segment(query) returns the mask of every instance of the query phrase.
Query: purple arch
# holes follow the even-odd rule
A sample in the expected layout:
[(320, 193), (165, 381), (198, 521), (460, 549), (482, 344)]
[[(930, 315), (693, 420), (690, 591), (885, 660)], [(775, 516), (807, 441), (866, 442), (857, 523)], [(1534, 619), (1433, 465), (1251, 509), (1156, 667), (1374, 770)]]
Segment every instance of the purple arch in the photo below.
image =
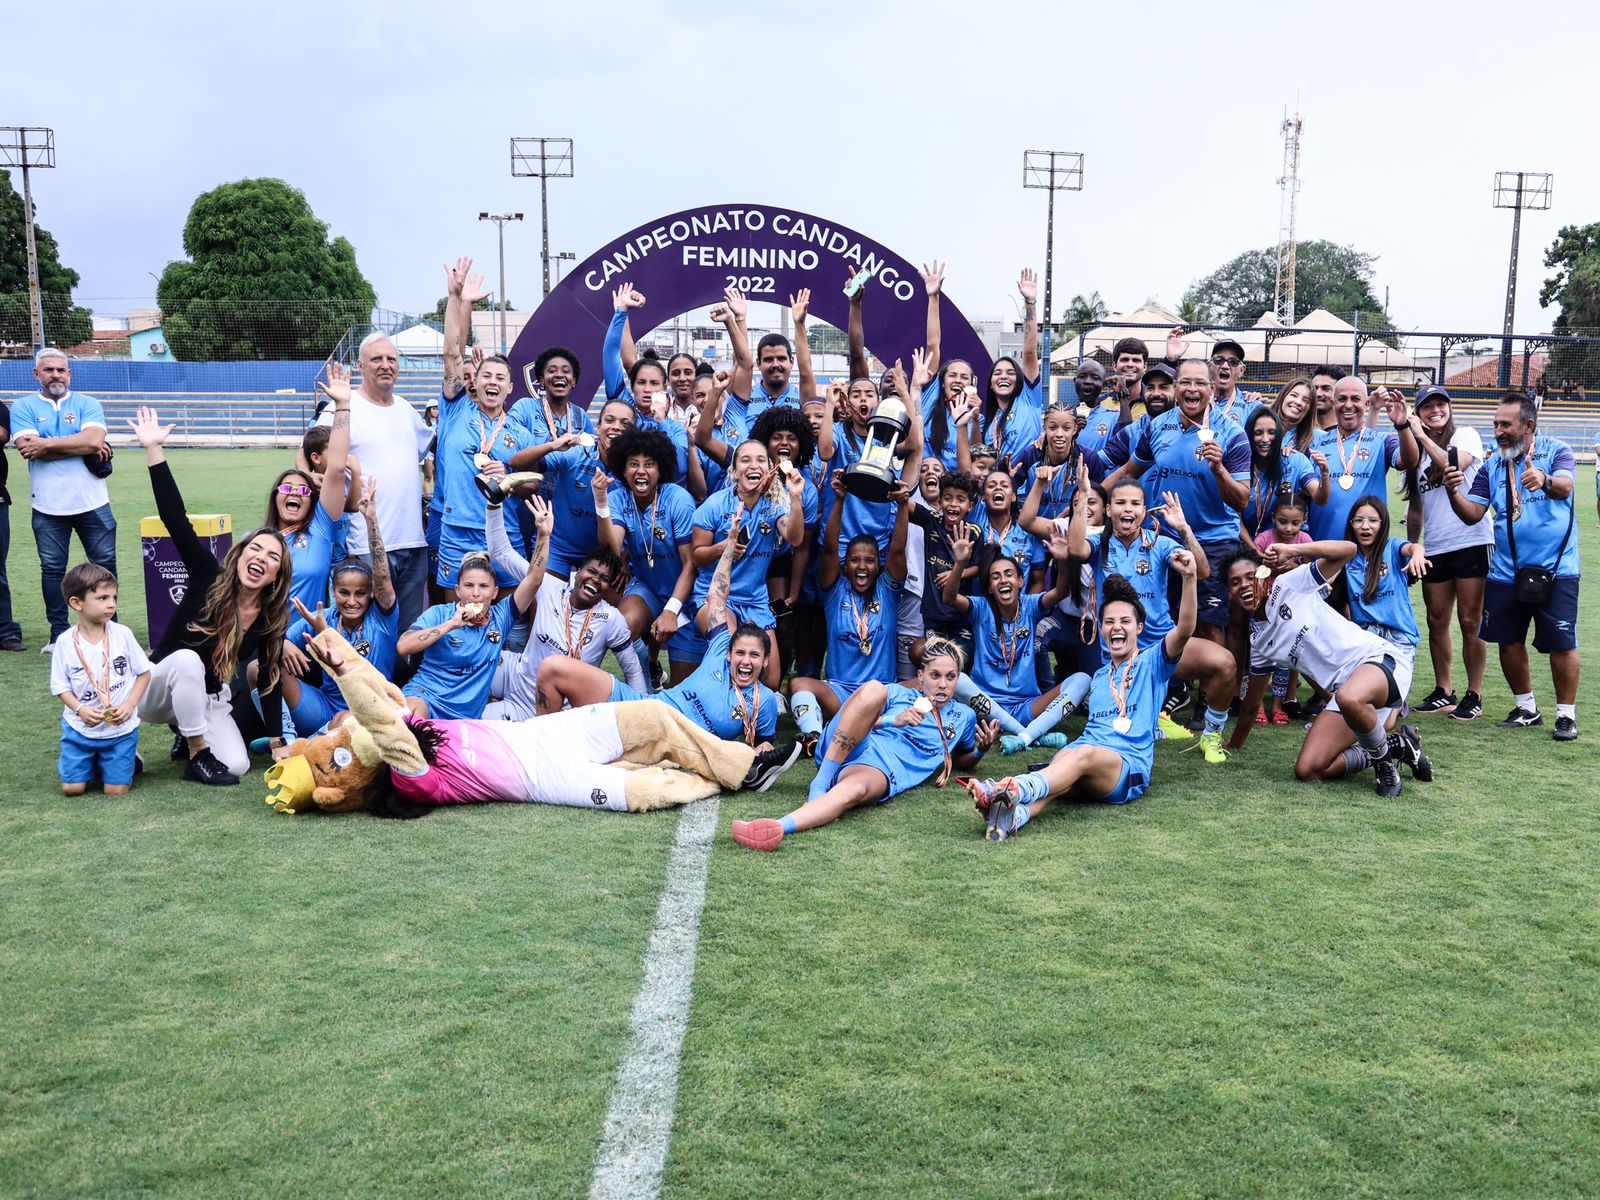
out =
[[(636, 336), (684, 313), (720, 301), (729, 276), (760, 286), (743, 288), (752, 300), (787, 304), (788, 296), (803, 286), (812, 289), (811, 314), (844, 330), (849, 306), (842, 289), (848, 276), (869, 268), (863, 314), (866, 347), (886, 363), (900, 357), (909, 371), (911, 351), (925, 341), (926, 299), (917, 266), (878, 243), (841, 225), (795, 210), (752, 204), (715, 204), (679, 211), (631, 230), (584, 259), (554, 288), (524, 327), (510, 353), (513, 378), (521, 380), (541, 350), (559, 344), (578, 355), (585, 387), (601, 388), (603, 336), (612, 316), (611, 292), (626, 279), (647, 297), (647, 305), (633, 322)], [(992, 360), (974, 328), (945, 294), (940, 299), (942, 361), (960, 358), (971, 363), (978, 379), (985, 380)]]

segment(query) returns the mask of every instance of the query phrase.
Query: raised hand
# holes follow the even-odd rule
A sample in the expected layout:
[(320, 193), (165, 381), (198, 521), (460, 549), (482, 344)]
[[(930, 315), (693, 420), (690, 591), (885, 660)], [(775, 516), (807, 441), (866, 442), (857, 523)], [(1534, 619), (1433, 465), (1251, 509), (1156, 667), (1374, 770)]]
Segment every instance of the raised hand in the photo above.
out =
[(1197, 571), (1197, 563), (1193, 556), (1188, 550), (1180, 548), (1173, 551), (1170, 557), (1169, 566), (1177, 571), (1185, 579), (1195, 578)]
[(471, 349), (470, 355), (471, 369), (474, 377), (482, 367), (484, 360), (484, 352), (481, 345), (474, 345)]
[(373, 517), (375, 505), (375, 495), (377, 484), (376, 476), (364, 475), (362, 479), (362, 493), (358, 500), (358, 510), (363, 517), (370, 521)]
[(889, 372), (891, 385), (902, 402), (909, 404), (910, 400), (910, 392), (901, 360), (897, 359)]
[(1547, 481), (1545, 473), (1533, 464), (1530, 453), (1526, 459), (1526, 465), (1520, 477), (1522, 486), (1535, 491), (1543, 489)]
[(1181, 359), (1188, 347), (1188, 342), (1184, 335), (1185, 327), (1181, 325), (1176, 325), (1167, 333), (1165, 348), (1165, 358), (1170, 359)]
[(488, 297), (490, 293), (483, 285), (483, 277), (479, 275), (468, 276), (464, 283), (460, 295), (464, 304), (470, 308)]
[(1059, 561), (1064, 562), (1070, 558), (1071, 543), (1065, 534), (1058, 526), (1053, 526), (1051, 531), (1046, 540), (1050, 556)]
[(725, 392), (731, 383), (731, 373), (726, 370), (717, 370), (712, 377), (713, 396), (719, 396)]
[(342, 365), (334, 360), (327, 364), (327, 381), (317, 380), (315, 387), (338, 406), (350, 404), (351, 390), (348, 370)]
[(590, 488), (597, 507), (607, 505), (611, 481), (602, 469), (596, 469), (591, 475)]
[(724, 290), (725, 304), (738, 323), (745, 324), (748, 313), (748, 301), (744, 294), (739, 289), (730, 287)]
[(840, 380), (834, 380), (827, 385), (827, 399), (830, 419), (843, 421), (848, 419), (847, 408), (848, 389), (846, 384)]
[(797, 502), (803, 499), (805, 479), (802, 472), (790, 466), (787, 470), (781, 472), (785, 488), (792, 500)]
[(953, 557), (956, 562), (963, 565), (970, 561), (973, 548), (973, 542), (968, 523), (963, 521), (953, 533), (950, 539), (950, 545)]
[(980, 722), (976, 726), (975, 736), (978, 749), (986, 751), (999, 741), (1001, 734), (1000, 726), (997, 721)]
[(145, 406), (139, 406), (135, 419), (129, 419), (127, 423), (140, 445), (146, 449), (162, 446), (173, 431), (175, 425), (160, 425), (156, 409)]
[(911, 384), (913, 388), (920, 392), (932, 381), (932, 373), (929, 367), (930, 359), (925, 347), (915, 347), (912, 352), (912, 359), (913, 367)]
[(805, 322), (808, 314), (811, 295), (809, 288), (803, 288), (789, 297), (791, 317), (796, 326), (802, 326)]
[(525, 501), (525, 506), (534, 519), (536, 529), (541, 537), (548, 538), (553, 531), (555, 519), (553, 509), (548, 502), (538, 495), (534, 495)]
[(1409, 424), (1411, 416), (1406, 400), (1398, 390), (1385, 390), (1388, 410), (1391, 422), (1398, 427)]
[(461, 296), (473, 262), (470, 257), (462, 256), (457, 259), (454, 267), (444, 265), (446, 280), (447, 296)]
[(1173, 531), (1181, 536), (1188, 532), (1189, 526), (1178, 494), (1170, 491), (1162, 491), (1163, 503), (1161, 507), (1162, 519)]
[(315, 611), (309, 610), (305, 604), (297, 598), (291, 597), (291, 601), (301, 618), (305, 620), (314, 632), (319, 633), (326, 630), (329, 626), (325, 616), (322, 602), (318, 602)]
[(1036, 302), (1038, 287), (1036, 273), (1030, 268), (1025, 268), (1021, 271), (1018, 283), (1018, 290), (1024, 300), (1028, 305), (1032, 305)]
[(645, 297), (633, 288), (630, 282), (625, 281), (613, 292), (613, 307), (615, 312), (626, 312), (642, 307), (645, 302)]
[(920, 273), (928, 296), (932, 297), (941, 294), (945, 270), (945, 264), (935, 259), (931, 264), (925, 264), (922, 268)]
[(835, 495), (841, 500), (848, 496), (844, 474), (843, 470), (834, 470), (830, 476), (830, 484)]

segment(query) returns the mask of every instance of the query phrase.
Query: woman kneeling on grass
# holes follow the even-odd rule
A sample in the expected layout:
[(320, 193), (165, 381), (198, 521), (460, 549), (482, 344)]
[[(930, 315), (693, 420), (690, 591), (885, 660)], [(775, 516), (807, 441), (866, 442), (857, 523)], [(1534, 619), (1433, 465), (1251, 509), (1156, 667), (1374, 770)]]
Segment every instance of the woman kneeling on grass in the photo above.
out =
[(1196, 558), (1188, 550), (1174, 549), (1167, 564), (1182, 577), (1181, 604), (1174, 625), (1157, 644), (1139, 649), (1146, 613), (1133, 584), (1119, 574), (1106, 575), (1101, 586), (1100, 630), (1110, 660), (1096, 672), (1088, 695), (1089, 718), (1082, 734), (1040, 771), (998, 780), (969, 781), (966, 785), (987, 822), (986, 837), (997, 842), (1012, 836), (1048, 805), (1051, 799), (1075, 789), (1085, 798), (1120, 804), (1139, 798), (1150, 785), (1157, 725), (1169, 684), (1196, 626)]
[(852, 808), (883, 803), (935, 776), (935, 786), (944, 787), (954, 767), (971, 770), (1000, 734), (995, 722), (980, 724), (971, 710), (954, 699), (962, 667), (961, 651), (950, 641), (931, 637), (925, 646), (915, 688), (869, 680), (858, 687), (823, 732), (817, 771), (806, 803), (782, 818), (732, 822), (732, 837), (743, 846), (765, 851), (775, 850), (786, 835), (830, 824)]
[[(1432, 773), (1413, 726), (1395, 735), (1386, 734), (1385, 721), (1409, 689), (1412, 662), (1388, 642), (1342, 616), (1324, 599), (1358, 549), (1354, 542), (1339, 540), (1268, 546), (1260, 557), (1244, 546), (1227, 567), (1226, 580), (1235, 610), (1247, 621), (1252, 675), (1241, 712), (1252, 714), (1259, 705), (1273, 666), (1296, 670), (1334, 698), (1312, 723), (1295, 763), (1295, 776), (1302, 781), (1343, 779), (1373, 767), (1378, 796), (1392, 798), (1402, 794), (1398, 763), (1405, 762), (1419, 780)], [(1238, 721), (1229, 749), (1241, 749), (1253, 723), (1247, 719)], [(1295, 556), (1312, 560), (1274, 576), (1273, 571)]]

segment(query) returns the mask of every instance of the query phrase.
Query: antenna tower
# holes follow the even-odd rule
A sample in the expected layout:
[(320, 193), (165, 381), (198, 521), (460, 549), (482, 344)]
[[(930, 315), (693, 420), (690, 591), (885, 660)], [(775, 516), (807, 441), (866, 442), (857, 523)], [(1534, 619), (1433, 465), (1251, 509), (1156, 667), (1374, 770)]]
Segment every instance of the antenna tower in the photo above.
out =
[(1297, 249), (1295, 225), (1297, 196), (1300, 186), (1299, 173), (1300, 143), (1302, 124), (1297, 112), (1292, 118), (1286, 114), (1281, 127), (1283, 139), (1283, 168), (1278, 183), (1281, 191), (1279, 236), (1276, 251), (1276, 273), (1273, 308), (1284, 325), (1292, 325), (1295, 319), (1295, 288)]

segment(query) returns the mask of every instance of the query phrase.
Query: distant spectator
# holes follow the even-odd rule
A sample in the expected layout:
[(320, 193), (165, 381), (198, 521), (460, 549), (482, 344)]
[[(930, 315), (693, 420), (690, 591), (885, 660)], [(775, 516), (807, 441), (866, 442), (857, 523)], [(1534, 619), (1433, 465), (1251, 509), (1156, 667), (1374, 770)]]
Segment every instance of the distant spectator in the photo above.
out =
[(50, 629), (45, 651), (69, 625), (69, 609), (61, 591), (72, 533), (76, 532), (89, 560), (116, 574), (116, 526), (103, 473), (98, 475), (91, 466), (110, 462), (103, 411), (96, 398), (71, 392), (71, 365), (60, 349), (45, 348), (37, 355), (33, 374), (40, 384), (39, 393), (16, 401), (11, 423), (13, 444), (29, 463), (33, 529), (41, 564), (41, 588)]
[[(366, 473), (380, 481), (376, 502), (398, 606), (398, 627), (408, 628), (425, 606), (428, 558), (422, 515), (422, 483), (419, 467), (433, 440), (433, 433), (412, 404), (394, 393), (400, 359), (394, 343), (386, 334), (372, 333), (361, 342), (359, 355), (363, 383), (350, 396), (350, 452), (358, 456)], [(365, 523), (358, 513), (349, 517), (348, 553), (366, 562), (370, 560)], [(331, 426), (334, 413), (326, 410), (318, 421)]]
[[(25, 651), (20, 625), (13, 619), (10, 588), (6, 572), (10, 535), (10, 497), (7, 489), (8, 459), (0, 449), (0, 651)], [(8, 406), (0, 401), (0, 448), (4, 448), (10, 437), (10, 412)]]

